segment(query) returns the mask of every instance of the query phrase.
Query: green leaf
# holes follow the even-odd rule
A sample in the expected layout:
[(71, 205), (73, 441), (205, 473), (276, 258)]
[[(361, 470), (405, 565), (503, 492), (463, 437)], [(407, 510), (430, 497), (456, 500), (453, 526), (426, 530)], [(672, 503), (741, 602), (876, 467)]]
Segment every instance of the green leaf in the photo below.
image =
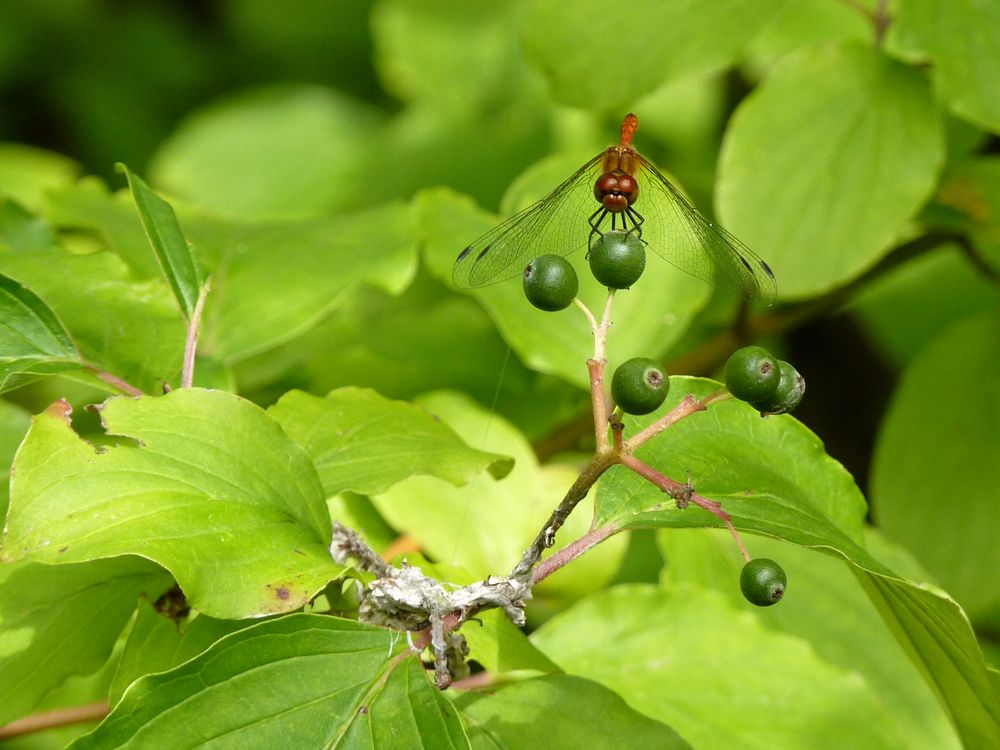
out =
[(960, 116), (996, 133), (1000, 131), (1000, 96), (994, 83), (1000, 64), (1000, 7), (995, 3), (976, 0), (900, 0), (893, 16), (892, 32), (899, 32), (895, 40), (910, 54), (929, 55), (933, 63), (932, 71), (938, 90), (950, 109)]
[(470, 651), (469, 659), (474, 660), (492, 673), (535, 671), (545, 673), (560, 672), (560, 668), (534, 646), (522, 630), (513, 624), (500, 609), (493, 609), (478, 614), (475, 618), (481, 622), (481, 627), (474, 623), (465, 625), (462, 629), (462, 635), (466, 638)]
[(108, 717), (96, 730), (70, 746), (75, 750), (120, 748), (137, 744), (169, 748), (222, 747), (380, 748), (393, 747), (440, 749), (468, 747), (456, 709), (428, 681), (418, 660), (410, 656), (401, 661), (390, 658), (395, 648), (389, 631), (334, 617), (297, 614), (256, 625), (227, 636), (199, 656), (166, 673), (151, 675), (134, 684)]
[(526, 53), (546, 76), (557, 98), (564, 103), (585, 107), (620, 108), (665, 81), (691, 74), (718, 71), (730, 66), (750, 39), (786, 4), (784, 0), (753, 1), (749, 0), (723, 0), (709, 4), (691, 0), (635, 0), (629, 3), (627, 17), (618, 20), (609, 14), (607, 4), (598, 0), (577, 0), (571, 14), (558, 0), (536, 0), (530, 4), (523, 24)]
[[(454, 2), (419, 4), (397, 0), (379, 3), (372, 9), (371, 32), (376, 42), (376, 61), (385, 90), (407, 102), (429, 100), (446, 109), (464, 108), (483, 99), (489, 104), (516, 99), (527, 80), (515, 26), (519, 9), (518, 3), (503, 1), (485, 5)], [(456, 39), (465, 40), (461, 46), (454, 45)], [(463, 75), (455, 76), (456, 68), (460, 68)]]
[[(883, 720), (903, 739), (906, 747), (930, 747), (957, 750), (962, 746), (939, 700), (856, 580), (849, 566), (843, 559), (773, 539), (758, 537), (746, 540), (752, 556), (777, 560), (788, 573), (789, 587), (779, 606), (749, 609), (739, 590), (738, 581), (744, 560), (728, 531), (719, 529), (662, 529), (657, 534), (669, 563), (661, 580), (667, 585), (694, 584), (711, 587), (725, 595), (734, 608), (750, 613), (766, 627), (809, 642), (818, 655), (828, 663), (863, 676), (883, 705)], [(883, 552), (889, 552), (887, 545), (870, 532), (865, 538)]]
[(691, 748), (689, 744), (670, 728), (634, 710), (620, 696), (596, 683), (570, 675), (552, 675), (514, 683), (493, 691), (464, 693), (455, 700), (470, 728), (472, 748), (521, 748), (544, 747), (550, 750), (576, 750), (581, 747), (590, 750), (619, 750), (623, 745), (634, 748)]
[[(779, 537), (802, 545), (830, 545), (864, 554), (859, 546), (866, 505), (850, 474), (838, 462), (826, 455), (818, 437), (791, 416), (762, 418), (750, 405), (731, 400), (714, 405), (677, 423), (638, 449), (634, 455), (656, 469), (684, 483), (689, 477), (697, 493), (722, 503), (737, 527)], [(625, 467), (614, 467), (600, 482), (597, 498), (598, 508), (597, 524), (615, 523), (632, 528), (646, 526), (705, 526), (722, 524), (713, 515), (694, 506), (679, 511), (660, 489)], [(671, 390), (664, 405), (651, 416), (625, 418), (626, 438), (671, 409), (689, 394), (702, 399), (722, 386), (708, 379), (671, 377)]]
[(44, 201), (45, 193), (49, 190), (59, 188), (71, 182), (78, 172), (78, 165), (72, 160), (62, 155), (25, 145), (9, 143), (0, 143), (0, 194), (13, 199), (31, 209), (39, 209)]
[(296, 610), (342, 570), (329, 556), (330, 523), (320, 482), (309, 459), (260, 408), (229, 393), (183, 388), (158, 398), (111, 399), (100, 409), (108, 434), (121, 437), (114, 446), (99, 452), (76, 435), (68, 422), (68, 405), (59, 401), (37, 418), (16, 457), (3, 553), (6, 560), (28, 559), (40, 562), (76, 562), (135, 553), (156, 561), (172, 573), (195, 608), (216, 617), (237, 618)]
[(80, 368), (79, 355), (70, 336), (52, 309), (32, 291), (8, 276), (0, 274), (0, 392), (8, 388), (10, 380), (17, 374), (37, 374), (57, 372)]
[(0, 527), (6, 515), (9, 498), (9, 481), (10, 469), (15, 453), (31, 423), (30, 415), (22, 408), (0, 399)]
[(1000, 746), (1000, 696), (993, 687), (994, 681), (984, 665), (982, 652), (961, 608), (944, 593), (927, 586), (916, 586), (892, 577), (855, 569), (856, 575), (898, 640), (907, 650), (927, 681), (938, 693), (949, 712), (965, 746), (971, 748), (990, 748)]
[(57, 243), (52, 229), (43, 219), (28, 211), (18, 203), (8, 199), (0, 198), (0, 247), (5, 245), (15, 252), (27, 252), (48, 249)]
[[(1000, 523), (1000, 466), (995, 459), (1000, 452), (1000, 382), (990, 376), (1000, 355), (1000, 325), (994, 310), (961, 320), (938, 337), (911, 363), (895, 393), (879, 435), (873, 468), (872, 493), (879, 523), (889, 537), (905, 545), (965, 608), (974, 621), (1000, 606), (1000, 593), (993, 584), (993, 571), (1000, 568), (1000, 553), (994, 531)], [(961, 540), (961, 555), (941, 539)]]
[(153, 192), (143, 180), (133, 173), (122, 163), (116, 167), (126, 175), (131, 193), (150, 244), (164, 275), (169, 283), (184, 315), (188, 320), (192, 319), (200, 291), (205, 282), (192, 249), (186, 240), (171, 205)]
[[(397, 529), (405, 529), (434, 560), (458, 566), (469, 575), (467, 582), (493, 574), (506, 574), (515, 564), (578, 474), (574, 468), (554, 463), (540, 468), (534, 452), (522, 434), (498, 416), (475, 405), (469, 398), (446, 392), (436, 392), (417, 399), (417, 403), (443, 421), (470, 445), (514, 458), (514, 469), (500, 482), (483, 473), (461, 488), (434, 477), (413, 476), (372, 499), (379, 512)], [(537, 596), (558, 591), (595, 590), (612, 577), (624, 548), (624, 537), (610, 540), (545, 582), (535, 591)], [(560, 543), (572, 541), (588, 532), (591, 523), (589, 503), (584, 503), (569, 519), (560, 536)]]
[(47, 195), (47, 214), (52, 224), (65, 229), (86, 229), (96, 234), (109, 250), (120, 257), (128, 266), (134, 278), (143, 280), (161, 278), (162, 272), (155, 254), (149, 252), (149, 243), (129, 191), (122, 190), (112, 196), (105, 184), (96, 178), (84, 178), (71, 186), (50, 191)]
[[(1000, 739), (1000, 700), (982, 686), (988, 682), (981, 652), (963, 611), (941, 591), (901, 579), (864, 549), (860, 535), (865, 503), (846, 470), (824, 453), (819, 439), (789, 416), (760, 418), (750, 406), (730, 401), (718, 404), (671, 427), (635, 453), (658, 470), (684, 482), (689, 471), (697, 492), (722, 503), (738, 528), (778, 537), (801, 545), (837, 551), (855, 566), (854, 572), (922, 673), (933, 681), (967, 744), (988, 737)], [(715, 517), (693, 506), (681, 512), (660, 490), (619, 466), (603, 478), (598, 490), (598, 524), (610, 521), (629, 527), (719, 525)], [(711, 381), (674, 377), (667, 409), (687, 392), (702, 397), (716, 388)], [(626, 424), (626, 437), (656, 415)]]
[(170, 585), (169, 576), (148, 561), (133, 556), (69, 565), (52, 566), (33, 563), (0, 565), (0, 725), (33, 711), (42, 698), (73, 675), (85, 675), (97, 670), (108, 658), (116, 641), (133, 612), (140, 593), (155, 598)]
[(365, 205), (379, 197), (365, 168), (373, 154), (373, 134), (381, 125), (374, 109), (324, 87), (305, 85), (278, 85), (243, 93), (211, 105), (190, 116), (154, 156), (150, 170), (153, 181), (172, 194), (232, 216), (255, 220), (309, 216)]
[[(526, 365), (539, 371), (555, 375), (585, 389), (590, 383), (585, 361), (594, 354), (590, 322), (574, 307), (554, 313), (540, 312), (526, 301), (519, 277), (468, 292), (484, 305), (503, 336)], [(615, 341), (613, 366), (632, 357), (654, 355), (678, 339), (695, 313), (703, 306), (710, 292), (709, 286), (650, 253), (643, 277), (629, 290), (618, 293), (614, 302)], [(452, 269), (459, 251), (497, 223), (499, 218), (476, 209), (468, 200), (442, 189), (422, 192), (416, 199), (421, 229), (426, 239), (426, 257), (431, 272), (450, 283)], [(539, 171), (530, 176), (530, 185), (514, 183), (511, 193), (536, 198), (578, 168), (583, 159), (562, 159), (550, 161), (543, 176)], [(576, 267), (580, 282), (579, 298), (599, 317), (607, 300), (607, 290), (593, 278), (582, 250), (568, 258)], [(581, 244), (585, 238), (586, 216), (581, 215)]]
[(409, 206), (395, 202), (347, 215), (295, 220), (260, 222), (227, 222), (194, 211), (184, 219), (190, 237), (205, 257), (213, 259), (213, 290), (207, 299), (204, 328), (198, 349), (215, 356), (230, 364), (283, 343), (311, 329), (340, 304), (344, 294), (362, 282), (369, 282), (397, 292), (411, 280), (416, 265), (416, 240)]
[[(870, 284), (854, 297), (848, 308), (865, 330), (878, 344), (880, 353), (891, 357), (893, 362), (901, 365), (913, 359), (933, 340), (960, 318), (976, 313), (996, 309), (1000, 301), (1000, 290), (970, 264), (957, 246), (950, 245), (911, 260)], [(900, 325), (901, 320), (907, 321), (907, 325)]]
[(470, 448), (447, 426), (420, 408), (401, 401), (391, 401), (368, 389), (347, 387), (331, 392), (324, 399), (299, 391), (289, 391), (267, 411), (291, 437), (302, 446), (315, 464), (328, 497), (346, 490), (364, 494), (376, 494), (413, 475), (436, 476), (458, 486), (468, 483), (485, 468), (496, 480), (507, 476), (513, 465), (513, 459)]
[(904, 748), (901, 739), (884, 720), (877, 694), (853, 673), (824, 662), (805, 641), (768, 631), (742, 608), (732, 607), (721, 595), (690, 586), (661, 587), (638, 584), (618, 586), (591, 596), (552, 618), (531, 636), (534, 643), (570, 673), (598, 682), (619, 694), (634, 709), (675, 729), (696, 747), (788, 748)]
[(255, 624), (248, 620), (220, 620), (201, 614), (184, 623), (177, 623), (156, 611), (150, 602), (140, 602), (120, 656), (109, 693), (109, 704), (116, 705), (128, 687), (139, 678), (151, 673), (166, 671), (200, 654), (224, 636)]
[(874, 49), (852, 43), (807, 48), (786, 57), (739, 107), (726, 134), (721, 157), (717, 197), (720, 217), (725, 225), (769, 261), (777, 277), (779, 296), (796, 298), (818, 294), (843, 284), (876, 263), (901, 235), (905, 224), (931, 195), (944, 155), (941, 123), (926, 82), (917, 71), (883, 57)]
[(24, 253), (0, 253), (0, 269), (40, 295), (66, 324), (83, 358), (100, 366), (145, 391), (161, 390), (164, 382), (170, 382), (180, 370), (184, 343), (185, 325), (166, 283), (159, 281), (133, 282), (124, 263), (113, 254), (104, 252), (79, 255), (56, 249), (51, 251)]

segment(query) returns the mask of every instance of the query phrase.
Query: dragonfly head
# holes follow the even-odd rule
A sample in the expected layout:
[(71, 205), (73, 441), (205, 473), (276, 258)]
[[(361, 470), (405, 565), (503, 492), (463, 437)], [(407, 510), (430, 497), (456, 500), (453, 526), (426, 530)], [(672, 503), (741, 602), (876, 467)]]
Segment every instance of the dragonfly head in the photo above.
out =
[(598, 177), (594, 186), (594, 195), (596, 200), (604, 206), (609, 212), (616, 213), (623, 211), (634, 203), (638, 196), (639, 190), (638, 182), (632, 175), (619, 170), (605, 172)]

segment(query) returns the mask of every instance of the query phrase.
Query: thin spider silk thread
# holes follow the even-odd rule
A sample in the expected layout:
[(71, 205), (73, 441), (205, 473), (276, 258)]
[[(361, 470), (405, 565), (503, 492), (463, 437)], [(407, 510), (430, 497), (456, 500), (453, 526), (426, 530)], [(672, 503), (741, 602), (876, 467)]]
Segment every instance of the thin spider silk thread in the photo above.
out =
[[(500, 391), (509, 361), (512, 348), (508, 345), (501, 368), (485, 428), (480, 443), (480, 449), (484, 450), (498, 402)], [(459, 545), (466, 521), (471, 500), (472, 485), (468, 484), (465, 489), (466, 496), (460, 521), (449, 565), (454, 565)]]

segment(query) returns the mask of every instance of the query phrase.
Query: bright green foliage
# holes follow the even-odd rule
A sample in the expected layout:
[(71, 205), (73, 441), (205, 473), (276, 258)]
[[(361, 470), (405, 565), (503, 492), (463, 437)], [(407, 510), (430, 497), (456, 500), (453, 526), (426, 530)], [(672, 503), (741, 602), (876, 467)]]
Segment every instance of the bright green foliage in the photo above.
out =
[(330, 528), (319, 479), (309, 459), (261, 409), (231, 394), (186, 388), (158, 398), (112, 399), (101, 408), (102, 420), (116, 444), (101, 453), (74, 433), (68, 422), (68, 406), (58, 403), (36, 418), (14, 462), (10, 506), (2, 551), (4, 559), (55, 563), (84, 561), (138, 553), (159, 563), (174, 575), (194, 607), (219, 617), (243, 617), (288, 611), (301, 606), (340, 571), (327, 552)]
[[(0, 700), (0, 723), (43, 710), (109, 702), (109, 718), (11, 741), (13, 747), (286, 747), (444, 748), (715, 747), (1000, 748), (1000, 610), (995, 579), (1000, 437), (996, 367), (1000, 354), (1000, 158), (1000, 9), (989, 1), (635, 0), (618, 9), (601, 0), (309, 3), (292, 13), (269, 0), (229, 0), (207, 15), (190, 3), (0, 2), (0, 125)], [(634, 223), (666, 228), (637, 283), (614, 298), (605, 330), (576, 308), (546, 316), (526, 304), (517, 278), (472, 290), (452, 288), (455, 256), (495, 224), (538, 201), (617, 141), (625, 112), (640, 118), (634, 144), (701, 211), (774, 268), (778, 300), (766, 310), (677, 270), (661, 254), (710, 277), (699, 234), (655, 200), (641, 171)], [(522, 631), (495, 608), (462, 626), (482, 689), (438, 691), (400, 634), (356, 622), (361, 586), (371, 574), (332, 562), (331, 522), (353, 526), (376, 549), (453, 585), (509, 573), (587, 464), (595, 439), (618, 439), (589, 413), (621, 362), (650, 356), (671, 372), (720, 375), (730, 351), (756, 340), (809, 372), (809, 398), (796, 415), (760, 416), (788, 405), (730, 400), (717, 381), (678, 376), (653, 416), (624, 418), (623, 441), (658, 419), (664, 429), (633, 452), (649, 479), (615, 465), (588, 492), (545, 551)], [(563, 196), (556, 230), (522, 225), (539, 243), (523, 256), (563, 256), (580, 277), (576, 295), (600, 323), (609, 291), (587, 271), (589, 219), (598, 208), (589, 178)], [(753, 560), (778, 560), (793, 583), (779, 607), (752, 607), (740, 593), (741, 549), (707, 502), (721, 503)], [(208, 279), (192, 389), (178, 389), (195, 304)], [(129, 163), (128, 188), (112, 167)]]
[(718, 206), (724, 224), (752, 247), (760, 248), (778, 279), (778, 295), (787, 299), (811, 296), (840, 286), (874, 264), (889, 250), (907, 222), (931, 195), (943, 158), (940, 117), (932, 100), (928, 84), (918, 72), (859, 44), (804, 48), (783, 59), (760, 88), (747, 98), (736, 112), (721, 155)]
[(411, 748), (463, 748), (463, 728), (455, 708), (427, 680), (413, 656), (400, 660), (388, 631), (337, 618), (301, 614), (260, 624), (223, 638), (203, 654), (166, 673), (146, 677), (132, 687), (110, 717), (98, 729), (72, 745), (73, 749), (122, 747), (138, 741), (161, 747), (192, 748), (211, 740), (253, 747), (283, 746), (360, 748), (384, 747), (389, 740)]
[(501, 479), (510, 472), (513, 462), (510, 458), (473, 449), (461, 441), (452, 430), (423, 410), (408, 403), (387, 400), (373, 391), (354, 388), (343, 388), (320, 398), (298, 391), (287, 392), (268, 412), (282, 427), (289, 436), (303, 447), (316, 466), (326, 494), (331, 495), (347, 490), (368, 494), (380, 493), (405, 478), (420, 474), (436, 476), (458, 486), (465, 484), (486, 467), (495, 479)]
[(193, 317), (197, 300), (204, 280), (196, 258), (184, 237), (172, 207), (164, 200), (155, 194), (141, 178), (134, 174), (124, 165), (117, 166), (125, 174), (142, 223), (157, 260), (171, 287), (185, 317), (190, 321)]
[(0, 364), (0, 392), (10, 387), (7, 382), (17, 375), (46, 374), (77, 368), (79, 356), (69, 335), (52, 310), (35, 294), (12, 278), (0, 274)]
[[(913, 549), (930, 572), (964, 606), (973, 620), (995, 621), (1000, 594), (991, 583), (991, 572), (1000, 566), (1000, 554), (994, 532), (1000, 522), (1000, 505), (976, 501), (1000, 483), (1000, 464), (995, 459), (1000, 451), (1000, 436), (996, 435), (1000, 385), (990, 373), (1000, 354), (1000, 327), (994, 312), (966, 318), (934, 340), (906, 371), (888, 414), (875, 457), (873, 492), (877, 517), (889, 537)], [(939, 540), (961, 538), (961, 554)], [(942, 362), (962, 363), (950, 369), (948, 378), (941, 378)]]
[[(497, 691), (483, 694), (465, 693), (456, 702), (468, 724), (472, 749), (503, 747), (518, 748), (539, 747), (570, 750), (581, 747), (614, 750), (621, 747), (624, 737), (633, 748), (681, 749), (692, 747), (670, 728), (643, 715), (626, 704), (618, 695), (594, 682), (569, 675), (553, 675), (511, 684)], [(552, 733), (554, 723), (560, 727), (559, 733)]]
[(90, 674), (103, 664), (131, 615), (141, 594), (153, 600), (169, 585), (169, 577), (152, 563), (137, 557), (121, 557), (75, 564), (54, 566), (28, 562), (0, 566), (0, 724), (30, 712), (42, 698), (73, 674)]

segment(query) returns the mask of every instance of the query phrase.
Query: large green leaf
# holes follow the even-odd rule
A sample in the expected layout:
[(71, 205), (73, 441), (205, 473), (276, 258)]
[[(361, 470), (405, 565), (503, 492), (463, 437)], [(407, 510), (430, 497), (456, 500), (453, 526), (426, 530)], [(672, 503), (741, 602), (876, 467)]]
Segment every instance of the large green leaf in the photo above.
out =
[(56, 244), (56, 239), (52, 228), (45, 220), (24, 208), (20, 203), (0, 197), (0, 246), (5, 246), (16, 252), (21, 252), (47, 249)]
[(279, 85), (242, 93), (213, 104), (191, 115), (154, 156), (150, 173), (153, 181), (173, 194), (230, 215), (257, 220), (315, 215), (338, 209), (361, 206), (380, 198), (371, 175), (364, 170), (373, 153), (373, 136), (380, 124), (375, 111), (344, 95), (322, 87), (306, 85)]
[[(594, 354), (590, 323), (575, 307), (549, 314), (532, 307), (524, 297), (521, 281), (517, 278), (468, 292), (485, 306), (505, 339), (529, 367), (558, 376), (584, 388), (590, 383), (585, 361)], [(703, 306), (711, 289), (705, 284), (651, 254), (642, 278), (631, 289), (618, 293), (614, 304), (615, 340), (609, 355), (613, 366), (634, 356), (654, 356), (679, 338), (693, 315)], [(417, 199), (420, 227), (426, 239), (426, 256), (430, 271), (449, 282), (457, 253), (498, 222), (498, 218), (476, 209), (469, 201), (442, 190), (424, 191)], [(578, 167), (582, 161), (561, 159), (545, 166), (545, 174), (537, 172), (511, 189), (520, 196), (539, 197)], [(592, 276), (582, 250), (569, 258), (577, 266), (580, 283), (579, 297), (600, 317), (608, 292)], [(581, 246), (586, 238), (586, 215), (580, 215)], [(549, 251), (540, 247), (538, 255)]]
[(419, 661), (409, 655), (401, 661), (389, 657), (400, 648), (389, 631), (334, 617), (297, 614), (256, 625), (225, 637), (201, 655), (165, 673), (148, 676), (133, 684), (113, 712), (96, 730), (70, 746), (75, 750), (146, 746), (174, 748), (299, 747), (448, 749), (468, 746), (457, 710), (428, 680)]
[[(981, 651), (964, 613), (947, 595), (937, 589), (902, 579), (864, 549), (860, 531), (866, 505), (843, 467), (824, 453), (820, 441), (790, 416), (761, 419), (749, 405), (727, 401), (678, 423), (636, 452), (639, 457), (661, 471), (683, 482), (689, 474), (698, 493), (722, 502), (738, 528), (778, 537), (798, 544), (836, 552), (848, 560), (877, 607), (922, 673), (931, 680), (966, 743), (975, 746), (985, 737), (1000, 741), (1000, 700), (991, 690)], [(603, 478), (598, 491), (599, 518), (629, 527), (700, 526), (719, 525), (717, 518), (693, 506), (681, 512), (659, 489), (619, 466)], [(666, 409), (686, 393), (704, 396), (717, 386), (710, 381), (672, 377), (672, 391)], [(655, 414), (638, 421), (627, 420), (626, 434), (655, 418)]]
[(901, 234), (905, 224), (929, 198), (943, 160), (942, 127), (927, 84), (919, 72), (880, 55), (876, 50), (852, 42), (804, 49), (783, 59), (766, 80), (741, 104), (727, 132), (721, 157), (717, 202), (723, 223), (769, 261), (779, 281), (779, 295), (790, 298), (814, 295), (842, 285), (879, 260)]
[(941, 96), (955, 113), (993, 132), (1000, 132), (1000, 93), (994, 83), (1000, 66), (1000, 4), (978, 0), (900, 0), (894, 14), (892, 30), (898, 32), (897, 39), (906, 52), (929, 55), (933, 63), (933, 73)]
[[(430, 100), (445, 108), (467, 107), (472, 102), (483, 99), (490, 103), (514, 99), (526, 78), (516, 32), (518, 4), (504, 0), (486, 5), (451, 1), (428, 4), (389, 0), (375, 5), (372, 16), (372, 34), (377, 43), (375, 60), (385, 89), (404, 101)], [(454, 44), (455, 39), (462, 39), (464, 44)], [(460, 69), (463, 75), (455, 76), (456, 69)]]
[(212, 263), (213, 289), (206, 306), (205, 322), (199, 350), (231, 363), (294, 338), (317, 324), (339, 304), (344, 293), (362, 282), (370, 282), (398, 292), (412, 277), (416, 260), (416, 242), (410, 208), (397, 202), (346, 215), (311, 219), (264, 222), (225, 222), (197, 212), (183, 216), (189, 237)]
[(513, 750), (523, 748), (544, 747), (550, 750), (602, 750), (617, 750), (624, 745), (633, 748), (691, 748), (689, 744), (670, 728), (634, 710), (620, 696), (596, 683), (570, 675), (552, 675), (514, 683), (493, 691), (462, 694), (456, 702), (469, 725), (472, 747), (478, 750)]
[(148, 561), (132, 556), (59, 566), (25, 563), (0, 565), (0, 725), (29, 713), (45, 695), (65, 682), (70, 676), (90, 674), (106, 661), (135, 608), (140, 593), (155, 598), (171, 584), (168, 575)]
[(347, 490), (364, 494), (383, 492), (396, 483), (413, 475), (436, 476), (458, 486), (465, 484), (486, 468), (496, 480), (506, 476), (512, 468), (512, 459), (470, 448), (449, 427), (420, 408), (404, 402), (388, 400), (372, 390), (348, 387), (331, 392), (324, 399), (299, 391), (289, 391), (267, 412), (279, 423), (290, 437), (302, 446), (315, 464), (328, 496)]
[(631, 707), (674, 728), (696, 747), (786, 748), (904, 748), (902, 738), (884, 721), (878, 695), (855, 674), (821, 660), (807, 643), (790, 636), (769, 631), (745, 611), (730, 605), (721, 595), (692, 586), (662, 587), (637, 584), (618, 586), (583, 599), (564, 613), (558, 614), (532, 635), (533, 642), (571, 674), (594, 680), (620, 694)]
[(549, 80), (556, 96), (566, 103), (585, 107), (619, 108), (657, 87), (661, 82), (689, 74), (713, 72), (730, 66), (750, 39), (786, 4), (783, 0), (756, 2), (749, 0), (722, 0), (708, 4), (694, 0), (633, 0), (624, 14), (609, 13), (607, 4), (598, 0), (576, 0), (571, 9), (556, 0), (535, 0), (529, 4), (523, 27), (527, 54)]
[[(661, 472), (683, 482), (690, 478), (697, 493), (723, 503), (737, 526), (807, 545), (835, 544), (838, 548), (859, 551), (866, 503), (844, 466), (825, 454), (821, 440), (791, 416), (761, 418), (754, 408), (732, 399), (686, 418), (641, 447), (635, 455)], [(615, 467), (602, 479), (598, 492), (598, 524), (611, 523), (628, 526), (704, 526), (722, 523), (695, 505), (680, 511), (661, 490), (625, 467)], [(626, 417), (626, 438), (680, 402), (688, 393), (701, 399), (722, 386), (710, 380), (672, 376), (670, 395), (662, 408), (646, 418)]]
[(255, 624), (250, 620), (221, 620), (201, 614), (181, 624), (160, 613), (148, 602), (140, 602), (119, 659), (109, 693), (109, 703), (113, 706), (118, 703), (127, 688), (138, 679), (151, 673), (166, 671), (200, 654), (224, 636)]
[(994, 531), (1000, 524), (1000, 409), (1000, 381), (990, 375), (1000, 355), (1000, 325), (995, 310), (964, 319), (934, 340), (912, 363), (906, 371), (880, 431), (873, 469), (872, 492), (878, 520), (888, 536), (904, 544), (967, 610), (974, 621), (1000, 607), (1000, 592), (993, 583), (995, 570), (1000, 569), (1000, 555)]
[(16, 456), (3, 554), (6, 560), (27, 559), (40, 562), (78, 562), (127, 554), (139, 554), (160, 563), (173, 574), (194, 607), (214, 616), (236, 618), (288, 611), (301, 606), (341, 570), (329, 556), (330, 524), (319, 479), (309, 459), (260, 408), (226, 392), (182, 388), (159, 398), (111, 399), (101, 409), (108, 434), (119, 437), (118, 444), (100, 452), (77, 436), (68, 422), (68, 406), (60, 401), (38, 416)]
[(0, 274), (0, 392), (6, 389), (12, 378), (19, 374), (50, 373), (79, 368), (79, 355), (73, 342), (65, 328), (51, 308), (32, 291), (8, 276)]
[(196, 258), (181, 229), (174, 211), (170, 204), (153, 192), (143, 180), (133, 173), (124, 165), (118, 165), (120, 170), (126, 175), (131, 193), (154, 254), (185, 316), (189, 321), (193, 318), (196, 305), (204, 280)]
[[(737, 585), (744, 560), (728, 531), (716, 529), (661, 529), (657, 535), (668, 563), (661, 580), (671, 585), (686, 583), (710, 587), (725, 594), (733, 607), (752, 614), (767, 627), (808, 642), (820, 657), (832, 665), (860, 674), (882, 702), (885, 722), (904, 740), (907, 747), (933, 747), (939, 750), (957, 750), (962, 746), (932, 687), (925, 681), (909, 657), (842, 559), (778, 540), (762, 537), (746, 539), (752, 555), (777, 560), (788, 573), (789, 587), (779, 606), (749, 609)], [(866, 540), (887, 551), (877, 536), (866, 533)]]
[(27, 253), (0, 253), (0, 270), (41, 295), (64, 323), (83, 357), (144, 391), (158, 391), (180, 371), (185, 333), (184, 323), (167, 285), (160, 280), (137, 282), (132, 280), (124, 263), (112, 253), (102, 252), (79, 255), (56, 249)]
[(67, 157), (22, 144), (0, 143), (0, 195), (7, 196), (32, 209), (40, 209), (46, 191), (65, 185), (73, 180), (78, 170), (77, 164)]

